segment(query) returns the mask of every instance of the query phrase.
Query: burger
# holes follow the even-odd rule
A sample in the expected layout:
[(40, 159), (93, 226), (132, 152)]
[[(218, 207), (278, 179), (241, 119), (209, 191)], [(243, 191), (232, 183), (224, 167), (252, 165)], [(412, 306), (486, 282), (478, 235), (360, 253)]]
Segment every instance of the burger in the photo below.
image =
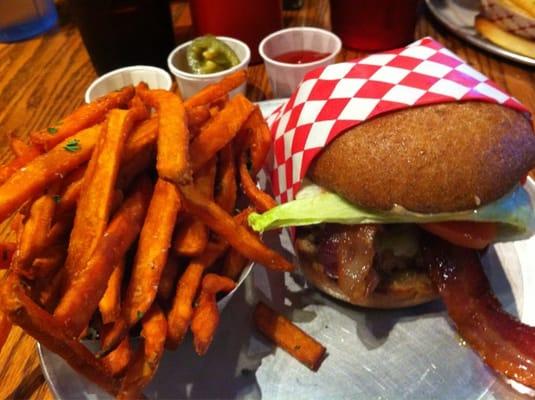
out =
[(331, 296), (356, 305), (379, 308), (396, 308), (417, 305), (438, 297), (422, 253), (423, 243), (431, 237), (437, 237), (456, 246), (480, 250), (495, 242), (521, 239), (531, 235), (535, 229), (535, 220), (529, 196), (523, 185), (529, 170), (535, 166), (535, 136), (529, 119), (519, 111), (496, 104), (479, 101), (468, 101), (426, 105), (383, 114), (346, 131), (328, 144), (313, 161), (295, 199), (261, 214), (252, 214), (248, 220), (253, 228), (260, 231), (284, 227), (294, 227), (295, 247), (301, 270), (309, 282)]

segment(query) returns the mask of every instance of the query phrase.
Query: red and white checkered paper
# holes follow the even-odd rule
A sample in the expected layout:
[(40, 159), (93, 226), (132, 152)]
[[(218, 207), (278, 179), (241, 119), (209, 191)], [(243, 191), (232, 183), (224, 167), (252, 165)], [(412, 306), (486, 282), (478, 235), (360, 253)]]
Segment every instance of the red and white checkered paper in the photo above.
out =
[(518, 101), (501, 90), (485, 76), (468, 65), (456, 55), (428, 36), (403, 48), (371, 55), (359, 60), (330, 65), (309, 72), (286, 103), (276, 110), (266, 119), (273, 135), (273, 164), (271, 174), (273, 192), (278, 202), (283, 203), (293, 200), (312, 161), (324, 147), (346, 130), (381, 114), (410, 107), (439, 103), (476, 100), (501, 104), (529, 114), (528, 110)]

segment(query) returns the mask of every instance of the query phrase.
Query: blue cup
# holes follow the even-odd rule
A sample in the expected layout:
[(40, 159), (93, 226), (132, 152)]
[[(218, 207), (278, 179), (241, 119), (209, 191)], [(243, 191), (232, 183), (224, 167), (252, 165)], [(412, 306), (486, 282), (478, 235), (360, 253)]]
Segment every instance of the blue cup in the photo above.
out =
[(43, 33), (57, 25), (57, 12), (53, 0), (0, 0), (0, 42), (13, 42), (29, 38)]

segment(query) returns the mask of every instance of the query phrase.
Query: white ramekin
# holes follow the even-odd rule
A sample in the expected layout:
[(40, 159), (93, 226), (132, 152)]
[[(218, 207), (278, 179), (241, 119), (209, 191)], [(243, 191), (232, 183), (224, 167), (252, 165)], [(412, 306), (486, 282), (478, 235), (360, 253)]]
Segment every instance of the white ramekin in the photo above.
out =
[[(196, 74), (189, 72), (186, 57), (187, 48), (191, 43), (191, 41), (182, 44), (173, 50), (169, 55), (167, 60), (169, 69), (175, 78), (180, 92), (183, 98), (186, 99), (190, 97), (206, 86), (217, 82), (236, 71), (247, 68), (250, 60), (250, 49), (246, 44), (239, 40), (223, 36), (217, 36), (217, 38), (227, 44), (236, 54), (240, 61), (238, 65), (226, 70), (210, 74)], [(245, 83), (230, 93), (231, 96), (237, 93), (245, 93), (246, 87)]]
[[(333, 33), (322, 29), (310, 27), (297, 27), (280, 30), (269, 35), (261, 41), (259, 48), (259, 52), (264, 61), (266, 69), (271, 85), (274, 98), (282, 98), (289, 97), (299, 84), (306, 73), (314, 69), (334, 63), (337, 55), (340, 51), (342, 47), (341, 39)], [(330, 53), (327, 57), (310, 63), (294, 64), (277, 61), (274, 58), (288, 52), (301, 50), (311, 50), (323, 53)]]

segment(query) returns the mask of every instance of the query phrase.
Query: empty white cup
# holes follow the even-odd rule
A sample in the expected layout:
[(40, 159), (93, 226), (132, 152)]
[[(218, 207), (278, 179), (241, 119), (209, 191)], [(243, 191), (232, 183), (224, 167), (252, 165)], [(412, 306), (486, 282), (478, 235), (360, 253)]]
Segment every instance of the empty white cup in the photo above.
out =
[(109, 72), (96, 79), (87, 89), (85, 95), (85, 102), (88, 103), (108, 93), (126, 86), (135, 85), (142, 81), (146, 83), (150, 89), (161, 89), (170, 90), (172, 86), (172, 79), (168, 72), (160, 68), (149, 66), (138, 65), (140, 66), (131, 66), (118, 69)]
[[(333, 33), (322, 29), (310, 27), (295, 27), (281, 30), (273, 33), (263, 39), (259, 46), (259, 52), (264, 61), (271, 85), (274, 97), (279, 98), (289, 97), (302, 80), (306, 73), (314, 69), (334, 63), (336, 57), (342, 47), (341, 40)], [(322, 59), (313, 62), (297, 64), (286, 63), (275, 60), (275, 58), (286, 53), (296, 51), (302, 51), (304, 50), (310, 50), (321, 53), (328, 53), (329, 55)]]
[[(247, 69), (250, 59), (250, 48), (243, 42), (233, 38), (222, 36), (217, 36), (217, 38), (227, 44), (236, 54), (240, 62), (233, 67), (223, 71), (207, 74), (197, 74), (191, 73), (187, 62), (186, 55), (187, 49), (191, 43), (191, 41), (184, 43), (173, 50), (168, 57), (168, 66), (170, 71), (174, 75), (180, 92), (183, 98), (187, 99), (209, 84), (213, 84), (218, 82), (223, 78), (239, 70)], [(246, 87), (245, 83), (230, 93), (230, 96), (240, 93), (245, 94)]]

